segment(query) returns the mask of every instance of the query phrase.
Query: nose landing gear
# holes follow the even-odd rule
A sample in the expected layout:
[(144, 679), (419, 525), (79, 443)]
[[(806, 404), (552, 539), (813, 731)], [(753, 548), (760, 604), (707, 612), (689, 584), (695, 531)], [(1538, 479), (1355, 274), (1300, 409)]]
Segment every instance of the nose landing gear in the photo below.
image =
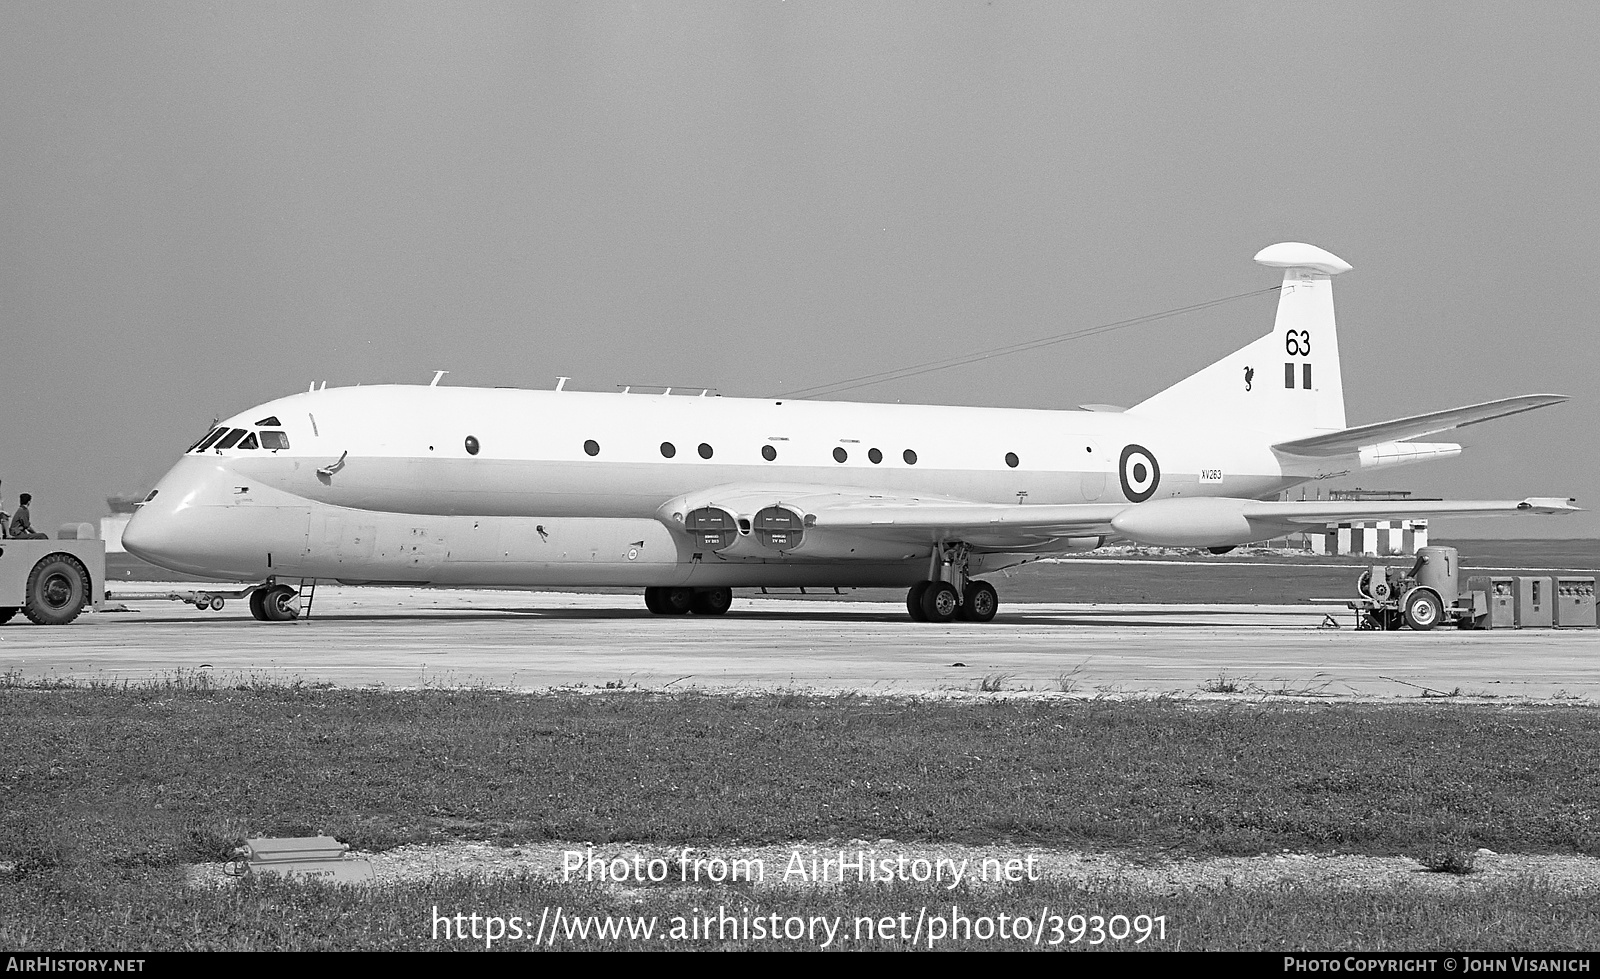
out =
[(301, 612), (298, 592), (292, 587), (282, 584), (272, 584), (251, 591), (248, 602), (252, 616), (258, 620), (272, 622), (291, 621), (298, 618)]

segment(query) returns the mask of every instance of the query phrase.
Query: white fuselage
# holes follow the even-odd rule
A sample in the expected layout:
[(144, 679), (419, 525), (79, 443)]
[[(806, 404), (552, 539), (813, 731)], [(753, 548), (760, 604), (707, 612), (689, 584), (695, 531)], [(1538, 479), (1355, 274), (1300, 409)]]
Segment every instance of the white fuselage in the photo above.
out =
[[(833, 487), (1021, 506), (1130, 501), (1128, 473), (1118, 472), (1126, 447), (1138, 446), (1159, 462), (1159, 474), (1138, 470), (1151, 499), (1217, 496), (1262, 499), (1323, 472), (1315, 468), (1287, 471), (1268, 434), (1120, 413), (407, 386), (322, 389), (269, 402), (220, 423), (218, 428), (281, 432), (288, 448), (203, 447), (185, 454), (131, 521), (123, 539), (130, 552), (183, 573), (249, 582), (271, 576), (480, 586), (599, 585), (637, 586), (906, 585), (925, 577), (929, 546), (863, 542), (860, 553), (809, 558), (804, 552), (706, 555), (661, 510), (669, 501), (724, 486)], [(1082, 540), (973, 556), (977, 568), (1017, 563), (1021, 555), (1081, 548)]]

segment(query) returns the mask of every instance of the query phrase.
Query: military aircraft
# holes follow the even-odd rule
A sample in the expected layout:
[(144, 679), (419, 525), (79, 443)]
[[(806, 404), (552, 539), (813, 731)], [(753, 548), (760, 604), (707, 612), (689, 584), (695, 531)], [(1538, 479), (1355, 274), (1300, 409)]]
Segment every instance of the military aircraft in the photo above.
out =
[(251, 408), (220, 423), (190, 448), (141, 504), (122, 538), (128, 552), (176, 572), (252, 583), (251, 612), (266, 621), (298, 615), (296, 580), (469, 587), (640, 586), (650, 612), (716, 615), (729, 609), (734, 586), (904, 586), (913, 620), (989, 622), (1000, 606), (996, 589), (979, 576), (1047, 555), (1090, 550), (1113, 541), (1222, 549), (1341, 521), (1496, 513), (1556, 513), (1575, 509), (1566, 498), (1416, 502), (1280, 501), (1283, 491), (1308, 481), (1455, 455), (1461, 446), (1418, 438), (1564, 401), (1560, 395), (1530, 395), (1347, 428), (1330, 280), (1351, 266), (1325, 250), (1302, 243), (1280, 243), (1254, 258), (1284, 273), (1273, 331), (1127, 410), (1042, 410), (455, 387), (438, 384), (317, 388)]

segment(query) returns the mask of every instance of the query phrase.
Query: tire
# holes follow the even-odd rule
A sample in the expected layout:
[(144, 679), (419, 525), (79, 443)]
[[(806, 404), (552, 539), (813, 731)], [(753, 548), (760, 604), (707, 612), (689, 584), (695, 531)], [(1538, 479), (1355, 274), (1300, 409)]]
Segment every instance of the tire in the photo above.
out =
[(662, 593), (664, 589), (653, 586), (644, 588), (644, 599), (647, 609), (653, 614), (665, 614), (662, 599)]
[(688, 613), (693, 605), (695, 594), (694, 590), (690, 588), (673, 587), (662, 589), (662, 596), (660, 602), (662, 609), (662, 614), (673, 615), (682, 615)]
[(1409, 592), (1402, 603), (1403, 615), (1406, 625), (1414, 631), (1430, 631), (1443, 620), (1443, 608), (1441, 600), (1431, 591), (1418, 587)]
[(83, 565), (71, 555), (58, 553), (45, 556), (36, 563), (29, 575), (25, 590), (25, 602), (21, 610), (36, 625), (60, 625), (70, 623), (79, 615), (89, 598), (89, 576)]
[(20, 609), (19, 607), (0, 607), (0, 624), (4, 624), (14, 617)]
[(992, 621), (998, 610), (998, 596), (996, 590), (986, 582), (974, 581), (968, 583), (965, 595), (960, 607), (960, 617), (967, 621), (982, 623)]
[(266, 591), (262, 600), (263, 610), (267, 621), (293, 621), (299, 617), (300, 609), (297, 605), (290, 604), (298, 597), (297, 592), (289, 586), (280, 584)]
[(913, 621), (922, 622), (928, 621), (922, 606), (923, 595), (933, 582), (927, 581), (921, 581), (909, 588), (907, 596), (907, 610)]
[(696, 615), (720, 615), (726, 613), (731, 606), (733, 598), (731, 588), (710, 588), (695, 591), (690, 610)]
[(953, 620), (960, 608), (961, 603), (955, 588), (946, 581), (930, 582), (921, 599), (922, 609), (927, 621), (935, 623), (946, 623)]
[(265, 610), (264, 600), (267, 589), (257, 588), (250, 592), (248, 598), (248, 604), (252, 617), (259, 621), (270, 621)]

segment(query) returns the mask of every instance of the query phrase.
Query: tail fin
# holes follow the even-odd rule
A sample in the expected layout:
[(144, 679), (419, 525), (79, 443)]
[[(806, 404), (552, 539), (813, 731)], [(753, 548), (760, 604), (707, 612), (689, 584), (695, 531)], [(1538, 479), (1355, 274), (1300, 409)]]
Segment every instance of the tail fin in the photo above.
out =
[(1189, 419), (1205, 419), (1240, 428), (1296, 437), (1344, 429), (1346, 425), (1331, 277), (1352, 267), (1324, 249), (1301, 243), (1279, 243), (1264, 249), (1255, 256), (1257, 263), (1285, 270), (1273, 333), (1259, 339), (1133, 407), (1129, 412)]

